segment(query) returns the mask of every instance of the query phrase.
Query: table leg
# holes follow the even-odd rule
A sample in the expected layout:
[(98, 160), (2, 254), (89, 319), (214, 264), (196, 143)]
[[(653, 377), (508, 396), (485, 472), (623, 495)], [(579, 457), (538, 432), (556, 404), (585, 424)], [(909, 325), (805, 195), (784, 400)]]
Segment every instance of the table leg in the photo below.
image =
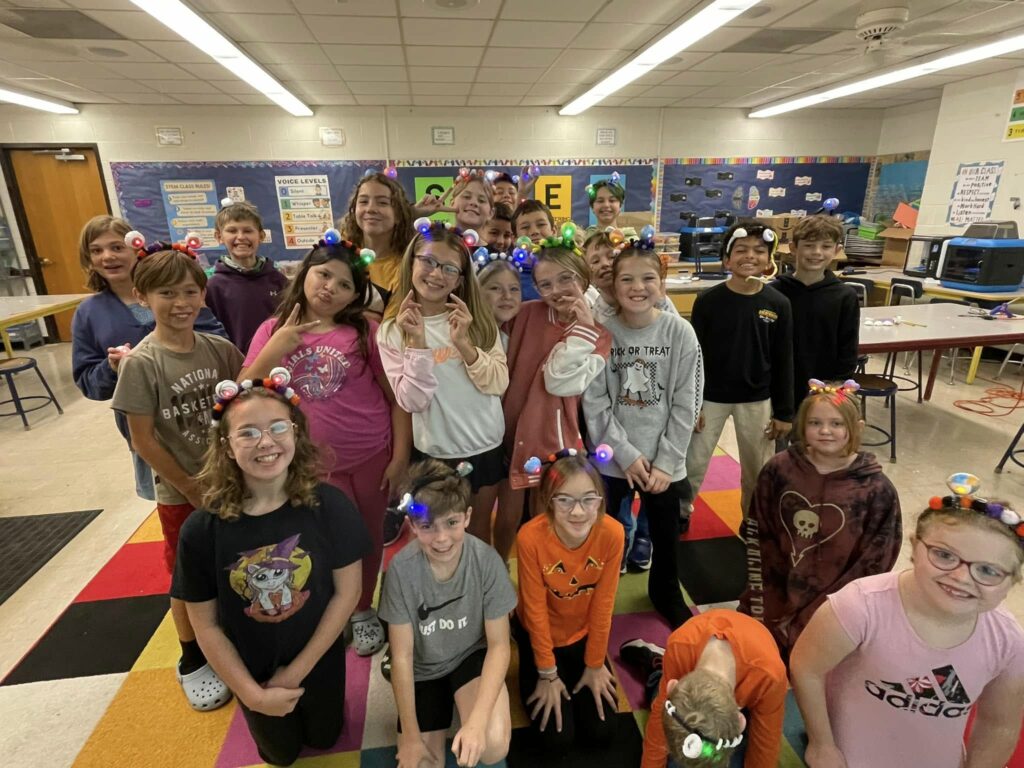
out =
[(6, 356), (9, 359), (14, 356), (10, 338), (8, 332), (7, 326), (0, 328), (0, 336), (2, 336), (3, 345), (5, 350)]
[(929, 374), (924, 395), (924, 401), (930, 401), (935, 380), (940, 366), (943, 350), (937, 348), (933, 353), (932, 363), (929, 369)]
[(971, 384), (974, 382), (981, 359), (982, 353), (984, 348), (979, 346), (974, 348), (973, 354), (968, 372), (966, 378), (966, 383)]

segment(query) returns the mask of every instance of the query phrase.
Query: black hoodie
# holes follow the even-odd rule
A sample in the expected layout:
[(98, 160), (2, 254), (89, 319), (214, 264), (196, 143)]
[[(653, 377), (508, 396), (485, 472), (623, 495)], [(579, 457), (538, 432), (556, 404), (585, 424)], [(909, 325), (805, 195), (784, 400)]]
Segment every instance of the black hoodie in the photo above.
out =
[(855, 579), (888, 571), (894, 566), (901, 547), (902, 527), (898, 494), (872, 453), (860, 452), (849, 467), (822, 475), (795, 445), (773, 456), (761, 471), (751, 502), (744, 533), (747, 548), (748, 584), (737, 609), (761, 621), (773, 635), (785, 660), (813, 613), (827, 597)]
[(789, 273), (780, 277), (771, 285), (789, 299), (792, 312), (795, 409), (807, 394), (807, 381), (812, 378), (828, 381), (842, 381), (850, 377), (854, 372), (858, 355), (859, 327), (859, 306), (856, 293), (827, 269), (822, 280), (808, 286)]

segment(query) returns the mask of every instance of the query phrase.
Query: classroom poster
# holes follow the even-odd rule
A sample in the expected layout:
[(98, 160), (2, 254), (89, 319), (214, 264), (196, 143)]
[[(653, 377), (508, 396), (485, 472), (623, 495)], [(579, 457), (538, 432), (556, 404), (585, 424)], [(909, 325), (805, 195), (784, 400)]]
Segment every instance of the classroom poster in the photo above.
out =
[(1018, 74), (1017, 82), (1012, 96), (1006, 128), (1004, 132), (1003, 141), (1018, 141), (1024, 139), (1024, 70)]
[(1004, 165), (1004, 161), (983, 162), (960, 164), (953, 187), (946, 221), (952, 226), (963, 226), (988, 218), (991, 214)]
[(189, 233), (194, 233), (201, 237), (203, 250), (220, 248), (214, 233), (216, 216), (219, 209), (216, 185), (212, 179), (196, 180), (171, 180), (161, 179), (160, 190), (172, 242), (183, 242)]
[(327, 175), (301, 175), (299, 176), (275, 176), (275, 184), (282, 225), (285, 248), (289, 250), (308, 250), (320, 240), (326, 230), (334, 226), (334, 221)]
[[(453, 184), (453, 179), (446, 176), (417, 176), (414, 180), (415, 195), (411, 202), (414, 204), (428, 194), (441, 198)], [(449, 212), (439, 212), (432, 215), (431, 219), (437, 221), (444, 221), (452, 225), (456, 224), (454, 214)], [(449, 199), (445, 202), (450, 206), (452, 201)]]

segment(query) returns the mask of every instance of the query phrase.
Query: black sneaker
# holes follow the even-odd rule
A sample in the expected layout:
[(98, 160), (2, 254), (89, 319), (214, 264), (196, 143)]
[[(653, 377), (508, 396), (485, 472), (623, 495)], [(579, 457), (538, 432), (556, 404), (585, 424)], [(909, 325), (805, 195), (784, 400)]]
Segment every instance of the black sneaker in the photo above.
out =
[(655, 644), (636, 638), (627, 641), (620, 645), (619, 654), (623, 662), (639, 670), (643, 670), (645, 674), (649, 674), (652, 670), (660, 668), (665, 650)]
[(680, 505), (680, 514), (679, 518), (680, 528), (680, 535), (686, 534), (689, 530), (690, 526), (690, 520), (694, 510), (693, 502), (682, 502)]
[(400, 512), (389, 507), (385, 513), (383, 524), (383, 545), (386, 547), (392, 545), (400, 539), (404, 530), (406, 520), (406, 516), (404, 512)]

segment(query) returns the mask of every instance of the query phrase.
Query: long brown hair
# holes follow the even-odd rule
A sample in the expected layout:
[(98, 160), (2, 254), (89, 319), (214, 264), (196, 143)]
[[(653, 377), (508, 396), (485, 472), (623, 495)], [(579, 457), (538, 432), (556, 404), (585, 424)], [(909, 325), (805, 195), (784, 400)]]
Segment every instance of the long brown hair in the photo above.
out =
[[(243, 473), (226, 449), (230, 430), (231, 410), (230, 404), (219, 421), (211, 425), (210, 440), (204, 456), (204, 466), (197, 477), (202, 493), (203, 508), (228, 522), (237, 521), (241, 516), (245, 501), (249, 496)], [(288, 406), (290, 418), (294, 425), (295, 453), (287, 471), (285, 490), (292, 505), (318, 506), (318, 500), (316, 491), (321, 475), (320, 457), (317, 448), (309, 437), (307, 420), (300, 408), (284, 401), (279, 395), (260, 387), (254, 387), (241, 397), (260, 397), (277, 400)]]
[(348, 266), (352, 275), (355, 297), (352, 302), (333, 316), (332, 321), (338, 325), (348, 325), (357, 331), (359, 348), (362, 355), (368, 359), (369, 353), (368, 337), (369, 333), (369, 324), (364, 314), (370, 305), (371, 295), (368, 269), (355, 250), (343, 244), (335, 245), (318, 245), (304, 258), (296, 275), (289, 285), (286, 293), (274, 315), (277, 321), (274, 332), (280, 329), (287, 320), (297, 304), (304, 318), (308, 309), (308, 303), (304, 290), (304, 282), (311, 268), (321, 265), (333, 260), (340, 261)]
[[(401, 265), (399, 287), (396, 296), (403, 297), (413, 290), (412, 275), (415, 258), (423, 253), (428, 243), (437, 241), (459, 254), (462, 275), (456, 288), (451, 292), (465, 302), (473, 319), (469, 331), (470, 339), (475, 346), (486, 351), (494, 347), (498, 337), (498, 329), (490, 305), (483, 297), (476, 276), (469, 248), (455, 230), (439, 225), (431, 228), (426, 234), (417, 233), (405, 251)], [(398, 314), (400, 301), (391, 301), (384, 315), (385, 326), (394, 321)], [(383, 333), (385, 337), (390, 328), (386, 328)]]
[(355, 213), (357, 201), (361, 187), (370, 181), (384, 185), (390, 192), (395, 222), (389, 242), (390, 250), (398, 254), (403, 254), (413, 235), (413, 222), (412, 209), (401, 184), (381, 173), (373, 173), (362, 178), (355, 187), (348, 203), (348, 210), (339, 225), (342, 235), (351, 241), (358, 247), (365, 247), (363, 231), (357, 222)]
[(108, 215), (100, 215), (92, 218), (83, 226), (79, 239), (79, 255), (81, 265), (87, 276), (87, 287), (96, 293), (110, 288), (108, 281), (100, 275), (93, 269), (89, 248), (92, 242), (102, 235), (111, 232), (123, 239), (132, 228), (126, 220)]

